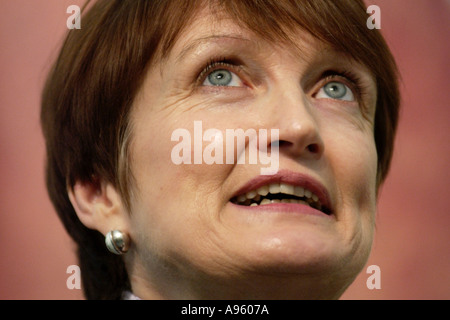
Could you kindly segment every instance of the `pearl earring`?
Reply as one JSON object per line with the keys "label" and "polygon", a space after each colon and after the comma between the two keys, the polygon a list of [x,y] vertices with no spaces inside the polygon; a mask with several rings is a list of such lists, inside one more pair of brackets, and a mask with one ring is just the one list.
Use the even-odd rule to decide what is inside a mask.
{"label": "pearl earring", "polygon": [[118,230],[113,230],[109,232],[108,233],[105,238],[105,243],[108,250],[113,253],[119,255],[121,255],[127,252],[130,244],[130,240],[128,236],[124,233]]}

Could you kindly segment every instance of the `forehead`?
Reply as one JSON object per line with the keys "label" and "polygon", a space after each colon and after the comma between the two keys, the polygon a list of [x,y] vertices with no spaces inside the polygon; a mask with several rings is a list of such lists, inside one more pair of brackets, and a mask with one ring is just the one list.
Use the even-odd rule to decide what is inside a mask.
{"label": "forehead", "polygon": [[199,56],[213,45],[221,50],[225,56],[230,49],[235,53],[237,48],[243,52],[250,52],[262,55],[269,56],[273,53],[274,48],[280,49],[291,54],[296,59],[322,65],[338,63],[360,69],[363,73],[370,74],[369,69],[358,62],[345,52],[339,51],[305,31],[301,26],[288,30],[280,30],[278,36],[273,34],[265,36],[259,32],[250,29],[229,15],[223,10],[214,10],[204,5],[194,15],[190,24],[180,33],[169,54],[165,55],[165,61],[169,56],[179,62],[190,56]]}
{"label": "forehead", "polygon": [[[328,47],[325,43],[318,40],[308,33],[303,30],[299,27],[295,30],[289,30],[281,31],[278,37],[270,36],[265,37],[259,33],[252,30],[227,14],[224,10],[212,10],[205,6],[200,8],[196,14],[192,17],[192,23],[188,24],[182,31],[177,38],[169,54],[164,55],[163,61],[170,56],[175,57],[178,62],[190,54],[199,55],[210,45],[214,44],[223,48],[225,54],[228,46],[240,47],[247,49],[251,49],[255,52],[262,51],[268,47],[273,46],[281,47],[293,52],[297,51],[305,53],[312,50],[319,52]],[[329,47],[327,52],[333,51]]]}
{"label": "forehead", "polygon": [[[185,1],[179,1],[173,3],[162,12],[162,21],[169,22],[161,24],[158,44],[152,64],[167,61],[169,56],[176,50],[179,54],[188,51],[190,47],[196,46],[194,42],[204,42],[213,35],[221,34],[238,35],[242,38],[245,33],[252,41],[259,40],[264,40],[276,46],[287,45],[292,48],[306,47],[312,49],[312,43],[318,47],[317,51],[321,51],[323,47],[328,47],[366,66],[377,76],[380,72],[380,66],[383,62],[383,49],[379,34],[368,31],[366,25],[367,15],[363,2],[358,0],[350,1],[290,1],[268,0],[261,2],[255,1],[229,0],[225,1],[213,0]],[[303,58],[312,50],[297,50]]]}

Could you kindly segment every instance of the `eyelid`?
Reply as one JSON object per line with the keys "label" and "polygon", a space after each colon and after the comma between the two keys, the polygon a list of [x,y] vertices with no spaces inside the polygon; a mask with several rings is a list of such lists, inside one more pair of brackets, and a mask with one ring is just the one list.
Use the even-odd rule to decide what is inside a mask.
{"label": "eyelid", "polygon": [[322,88],[327,84],[331,82],[340,82],[347,86],[352,92],[357,101],[361,100],[362,91],[361,82],[358,76],[349,71],[338,72],[336,71],[328,71],[323,73],[318,82],[319,83],[314,93],[314,97],[318,92]]}
{"label": "eyelid", "polygon": [[222,58],[224,59],[212,59],[204,66],[200,72],[197,77],[196,84],[197,86],[201,86],[210,72],[221,69],[225,69],[236,74],[240,79],[243,83],[247,83],[241,77],[242,71],[243,73],[241,64],[235,61],[228,59]]}

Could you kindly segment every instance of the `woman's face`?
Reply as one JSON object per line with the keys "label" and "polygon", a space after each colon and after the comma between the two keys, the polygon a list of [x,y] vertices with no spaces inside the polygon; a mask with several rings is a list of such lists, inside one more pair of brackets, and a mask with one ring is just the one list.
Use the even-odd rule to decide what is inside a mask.
{"label": "woman's face", "polygon": [[[294,45],[267,41],[237,26],[233,21],[202,12],[180,37],[169,54],[151,68],[133,107],[131,119],[132,137],[130,148],[130,162],[135,181],[129,230],[135,249],[126,256],[134,292],[140,297],[207,298],[303,298],[337,298],[350,283],[366,262],[372,241],[376,203],[376,179],[377,157],[373,135],[373,123],[376,100],[376,87],[370,74],[364,67],[334,51],[300,30],[294,33]],[[262,153],[267,146],[277,170],[276,174],[262,175],[262,168],[268,168],[267,163],[249,161],[250,143],[232,145],[226,141],[227,131],[238,129],[268,132],[268,140],[258,134],[258,148]],[[223,164],[207,162],[208,155],[223,159]],[[216,129],[210,137],[200,138],[209,129]],[[223,155],[211,153],[212,149],[222,150]]]}

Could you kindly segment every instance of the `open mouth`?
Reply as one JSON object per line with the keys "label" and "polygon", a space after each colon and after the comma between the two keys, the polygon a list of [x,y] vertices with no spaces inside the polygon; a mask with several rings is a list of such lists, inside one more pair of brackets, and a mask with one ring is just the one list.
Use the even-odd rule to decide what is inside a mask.
{"label": "open mouth", "polygon": [[296,186],[284,183],[272,183],[260,187],[254,190],[239,195],[232,198],[231,202],[238,205],[247,206],[262,206],[275,203],[279,203],[300,204],[307,205],[328,215],[331,215],[331,210],[324,204],[320,201],[319,196],[315,194],[310,190],[300,186]]}

